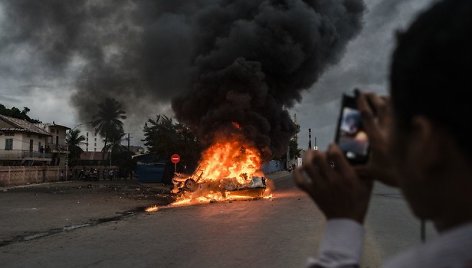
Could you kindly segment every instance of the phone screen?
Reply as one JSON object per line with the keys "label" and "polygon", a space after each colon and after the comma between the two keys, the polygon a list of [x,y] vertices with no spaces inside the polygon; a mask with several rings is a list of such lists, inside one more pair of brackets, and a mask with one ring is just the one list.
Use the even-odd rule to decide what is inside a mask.
{"label": "phone screen", "polygon": [[348,160],[355,162],[365,162],[368,156],[369,147],[369,143],[368,138],[363,126],[360,112],[356,109],[352,107],[342,106],[342,113],[339,124],[338,135],[338,144],[345,153]]}

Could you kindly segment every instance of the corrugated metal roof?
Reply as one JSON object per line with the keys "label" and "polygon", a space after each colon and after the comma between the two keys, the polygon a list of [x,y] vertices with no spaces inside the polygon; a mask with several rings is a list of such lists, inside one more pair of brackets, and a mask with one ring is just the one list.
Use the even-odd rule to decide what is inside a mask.
{"label": "corrugated metal roof", "polygon": [[0,130],[7,131],[11,131],[26,132],[38,134],[47,136],[51,136],[51,134],[45,130],[39,127],[34,124],[27,121],[15,118],[2,115],[0,115],[0,119],[1,119],[14,126],[15,127],[9,128],[0,128]]}

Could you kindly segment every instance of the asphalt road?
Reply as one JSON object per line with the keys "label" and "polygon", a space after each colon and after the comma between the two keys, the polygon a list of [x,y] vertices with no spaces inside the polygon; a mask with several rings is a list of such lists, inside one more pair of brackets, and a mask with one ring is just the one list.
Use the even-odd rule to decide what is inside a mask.
{"label": "asphalt road", "polygon": [[[324,219],[318,210],[306,196],[295,188],[290,177],[286,174],[277,174],[275,180],[277,189],[272,200],[263,200],[220,203],[178,208],[161,208],[158,212],[150,214],[138,212],[116,214],[118,217],[105,217],[110,215],[110,209],[121,212],[135,205],[143,205],[142,201],[131,200],[119,205],[107,206],[102,204],[109,202],[125,202],[110,198],[105,200],[102,195],[88,196],[89,208],[93,211],[95,202],[100,212],[94,212],[104,217],[104,221],[89,221],[89,225],[81,226],[82,220],[77,220],[78,228],[64,228],[65,225],[55,221],[48,223],[50,232],[36,233],[26,239],[0,244],[0,267],[242,267],[303,267],[307,257],[314,255],[324,227]],[[419,242],[419,223],[411,216],[401,195],[393,189],[377,186],[375,190],[366,225],[367,235],[365,253],[362,267],[380,267],[381,260],[407,247]],[[14,224],[16,218],[10,218],[23,213],[20,206],[11,208],[13,212],[2,215],[9,217],[8,224]],[[68,213],[67,205],[60,208],[56,206],[53,214]],[[18,217],[18,224],[28,227],[28,218]],[[0,234],[7,238],[9,233],[16,228],[0,230]],[[38,218],[30,224],[36,227]],[[34,198],[26,195],[22,199]],[[434,233],[429,229],[430,237]],[[11,207],[16,205],[11,200]]]}

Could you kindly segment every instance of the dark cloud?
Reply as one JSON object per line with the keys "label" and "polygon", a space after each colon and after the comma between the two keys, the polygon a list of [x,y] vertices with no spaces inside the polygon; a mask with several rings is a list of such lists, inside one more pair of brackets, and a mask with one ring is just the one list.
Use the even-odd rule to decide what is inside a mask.
{"label": "dark cloud", "polygon": [[[0,0],[4,13],[4,22],[1,26],[0,53],[6,56],[13,54],[21,55],[27,53],[30,57],[29,64],[14,66],[0,63],[1,77],[17,75],[19,79],[40,75],[51,78],[67,75],[73,65],[78,65],[74,71],[77,92],[72,99],[72,103],[78,108],[79,121],[88,121],[94,112],[95,103],[108,96],[115,97],[127,104],[129,114],[141,114],[141,109],[136,109],[131,104],[143,98],[147,99],[149,105],[169,102],[171,98],[188,87],[190,71],[190,56],[192,52],[192,43],[191,22],[185,14],[195,9],[199,1],[179,7],[163,3],[168,1],[156,1],[160,4],[149,1],[129,1],[125,0],[87,1],[83,0],[71,1],[49,0],[42,1],[22,0]],[[168,13],[164,8],[172,8]]]}

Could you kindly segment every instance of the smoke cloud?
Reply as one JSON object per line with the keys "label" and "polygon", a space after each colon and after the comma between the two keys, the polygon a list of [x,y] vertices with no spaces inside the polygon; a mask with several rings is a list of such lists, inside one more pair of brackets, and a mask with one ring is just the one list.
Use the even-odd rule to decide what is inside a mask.
{"label": "smoke cloud", "polygon": [[198,131],[199,136],[211,141],[215,130],[232,128],[231,121],[240,124],[246,137],[268,155],[282,155],[286,150],[290,137],[295,134],[296,129],[286,109],[301,99],[301,92],[315,83],[326,68],[338,61],[348,41],[360,31],[364,4],[361,0],[334,1],[312,0],[313,1],[290,0],[284,1],[248,0],[246,1],[221,1],[217,4],[198,13],[195,17],[196,47],[192,62],[196,69],[191,91],[173,100],[173,108],[179,120],[185,122]]}
{"label": "smoke cloud", "polygon": [[77,70],[75,90],[72,101],[83,121],[90,120],[97,102],[108,96],[123,101],[130,116],[142,114],[143,109],[135,104],[164,105],[170,102],[177,118],[192,127],[203,141],[211,141],[216,130],[230,132],[234,121],[241,125],[245,137],[267,154],[280,155],[285,152],[289,139],[295,132],[295,127],[286,110],[300,100],[302,91],[310,87],[330,65],[337,63],[343,54],[346,44],[361,30],[364,0],[179,0],[135,1],[129,0],[77,1],[47,0],[0,0],[4,12],[2,16],[4,21],[0,27],[0,52],[5,53],[23,51],[32,57],[30,69],[57,76],[69,74],[71,68]]}

